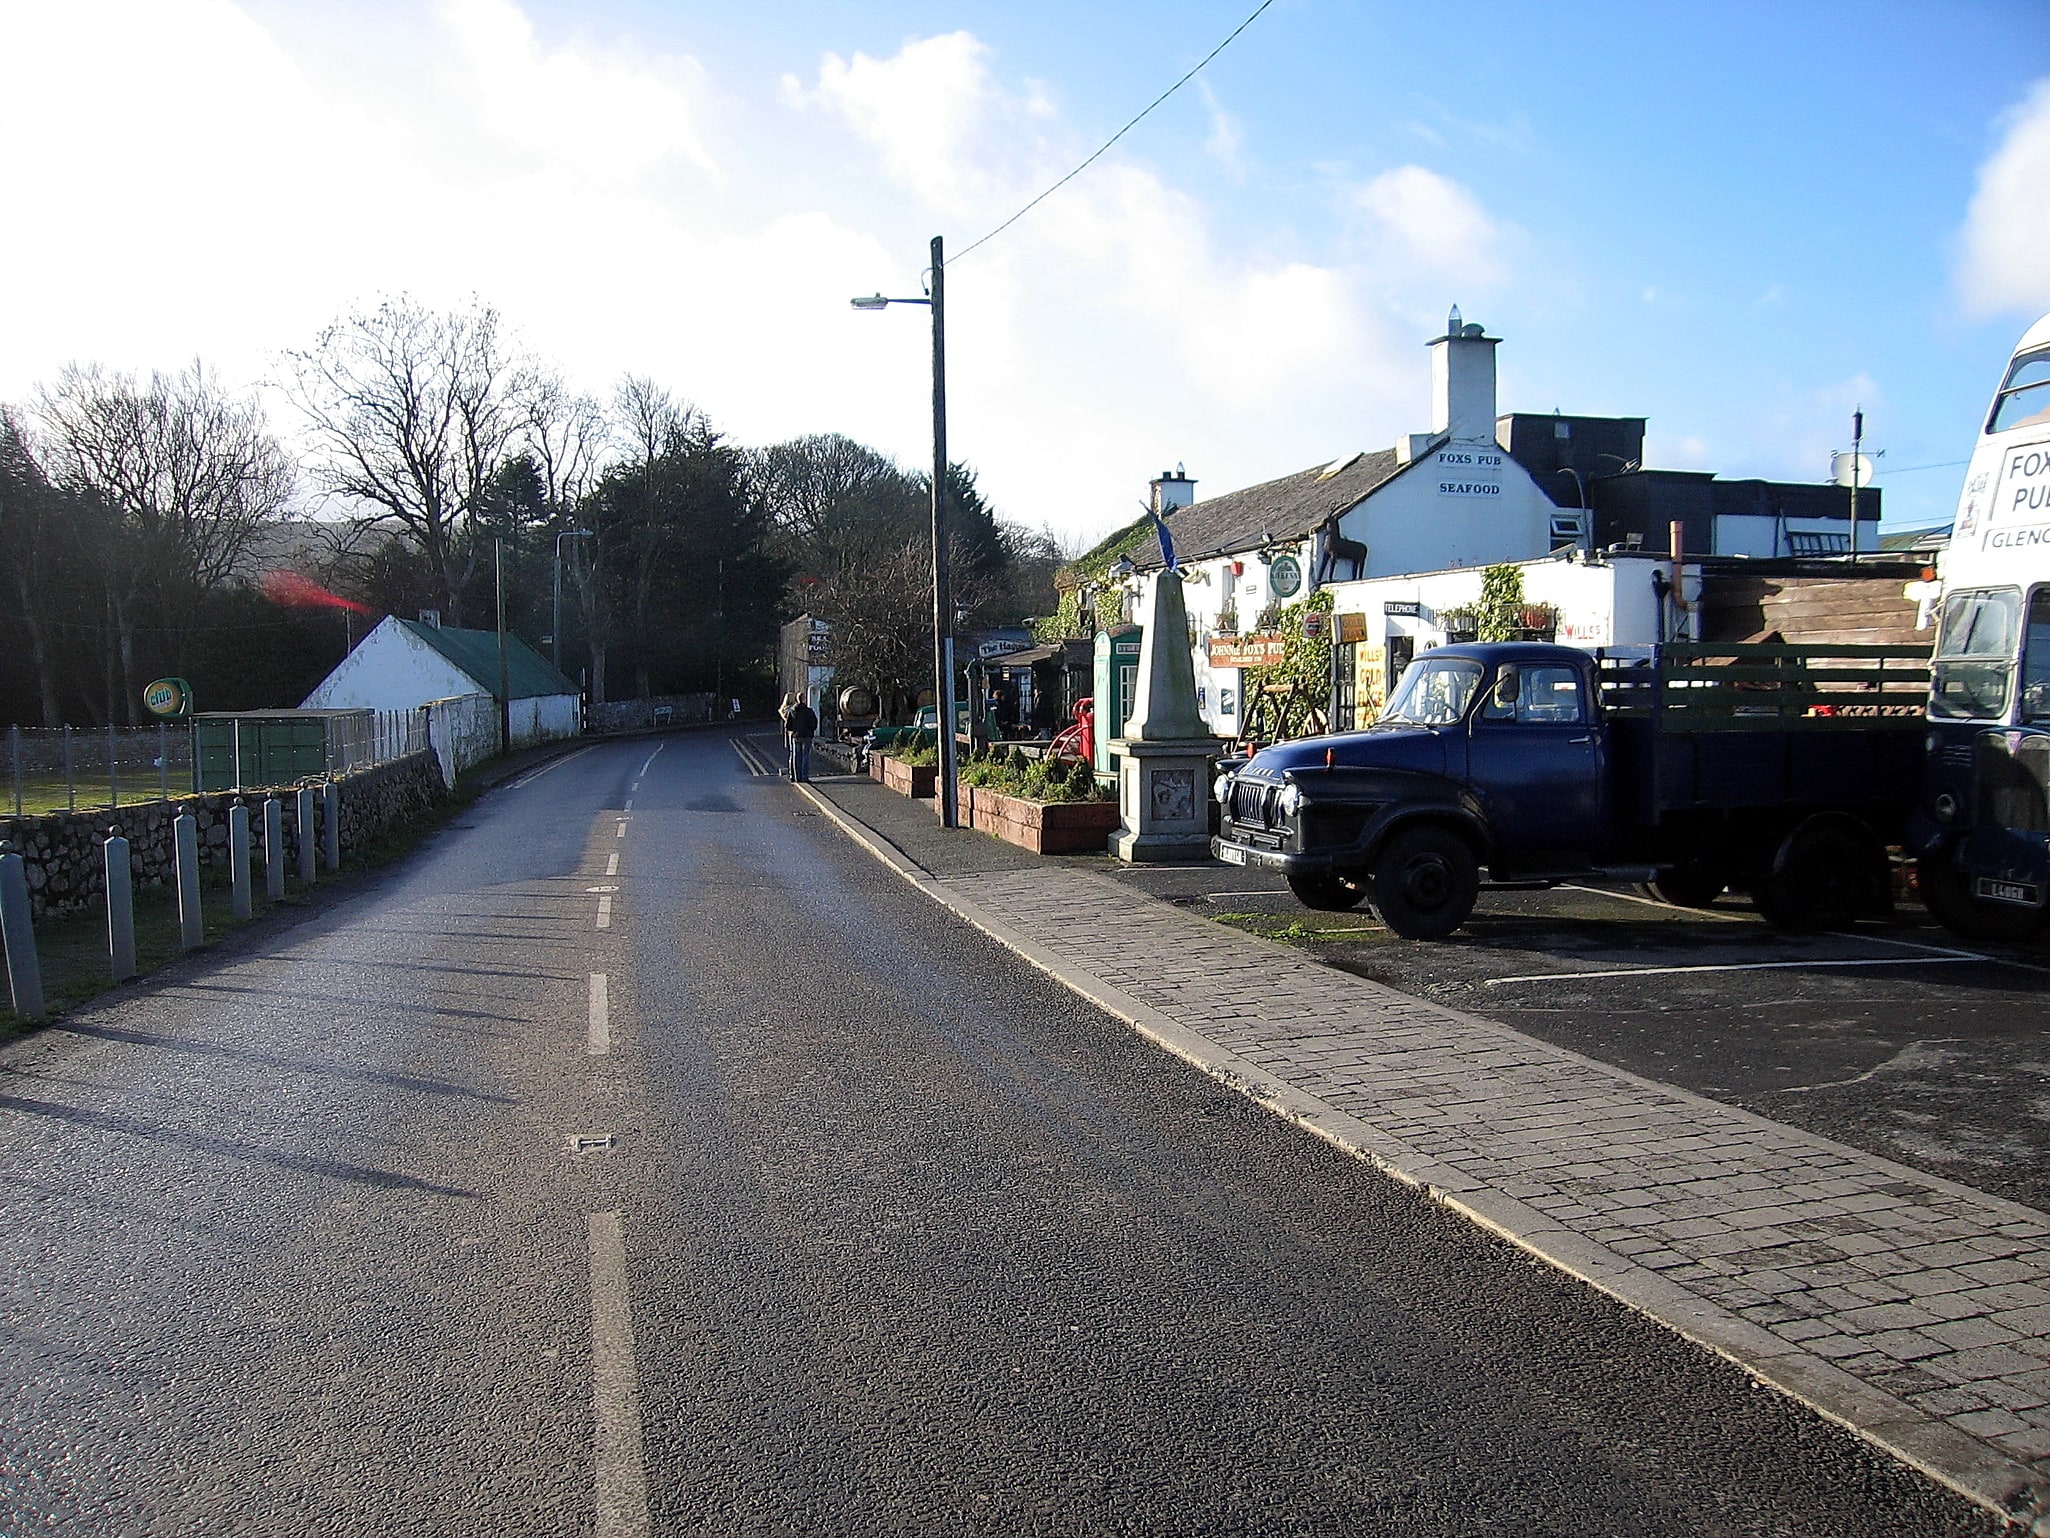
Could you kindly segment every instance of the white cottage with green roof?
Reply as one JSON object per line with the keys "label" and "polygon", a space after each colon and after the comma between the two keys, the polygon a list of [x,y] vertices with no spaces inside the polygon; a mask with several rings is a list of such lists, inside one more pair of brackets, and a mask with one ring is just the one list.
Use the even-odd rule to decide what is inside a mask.
{"label": "white cottage with green roof", "polygon": [[463,629],[388,617],[372,630],[303,702],[303,709],[368,708],[379,710],[411,710],[435,702],[476,695],[510,699],[510,745],[516,748],[579,735],[582,729],[581,696],[576,684],[518,637],[507,633],[505,664],[507,687],[501,697],[498,633],[492,630]]}

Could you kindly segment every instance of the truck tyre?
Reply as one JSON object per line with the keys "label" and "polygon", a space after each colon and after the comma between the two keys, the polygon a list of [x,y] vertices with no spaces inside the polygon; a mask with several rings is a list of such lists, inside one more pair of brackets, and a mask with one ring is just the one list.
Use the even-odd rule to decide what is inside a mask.
{"label": "truck tyre", "polygon": [[1847,819],[1816,819],[1794,830],[1782,843],[1769,871],[1751,883],[1751,896],[1759,914],[1775,927],[1795,934],[1847,928],[1863,915],[1886,910],[1886,853],[1867,829]]}
{"label": "truck tyre", "polygon": [[2050,918],[2044,911],[1988,902],[1972,894],[1968,877],[1949,865],[1935,861],[1917,862],[1916,884],[1924,905],[1943,927],[1964,939],[1976,942],[2024,942],[2041,934]]}
{"label": "truck tyre", "polygon": [[1406,939],[1440,939],[1458,929],[1470,915],[1478,894],[1478,864],[1472,851],[1460,837],[1444,828],[1426,826],[1398,833],[1387,845],[1374,865],[1372,884],[1373,905],[1389,928]]}
{"label": "truck tyre", "polygon": [[1302,905],[1313,910],[1337,912],[1353,910],[1367,897],[1365,882],[1334,873],[1318,874],[1288,874],[1285,879],[1292,893]]}
{"label": "truck tyre", "polygon": [[1691,908],[1705,908],[1713,905],[1728,884],[1727,872],[1718,867],[1696,861],[1664,869],[1652,880],[1639,886],[1640,894],[1672,906]]}

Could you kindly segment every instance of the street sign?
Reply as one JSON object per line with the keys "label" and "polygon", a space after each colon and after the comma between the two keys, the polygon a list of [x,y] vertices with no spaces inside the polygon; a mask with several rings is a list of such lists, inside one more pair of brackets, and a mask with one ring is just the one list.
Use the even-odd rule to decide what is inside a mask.
{"label": "street sign", "polygon": [[1269,580],[1272,591],[1277,597],[1286,598],[1293,596],[1302,587],[1302,571],[1300,563],[1294,555],[1282,554],[1274,557],[1269,568]]}
{"label": "street sign", "polygon": [[1303,616],[1302,634],[1305,640],[1316,641],[1324,639],[1327,633],[1327,617],[1322,611],[1311,611]]}
{"label": "street sign", "polygon": [[1235,668],[1277,666],[1286,659],[1286,637],[1278,634],[1258,634],[1244,637],[1212,637],[1208,644],[1208,661],[1213,668]]}
{"label": "street sign", "polygon": [[1391,600],[1383,602],[1384,616],[1391,617],[1417,618],[1421,616],[1422,608],[1420,601],[1412,600],[1403,601]]}
{"label": "street sign", "polygon": [[188,718],[193,712],[193,690],[189,682],[181,678],[169,677],[153,681],[144,687],[143,697],[146,708],[154,715],[162,719],[181,720]]}

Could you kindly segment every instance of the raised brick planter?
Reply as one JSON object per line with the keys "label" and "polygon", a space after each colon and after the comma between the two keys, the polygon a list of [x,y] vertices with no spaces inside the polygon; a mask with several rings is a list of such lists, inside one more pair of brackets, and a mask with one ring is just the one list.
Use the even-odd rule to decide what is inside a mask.
{"label": "raised brick planter", "polygon": [[1104,851],[1110,834],[1121,823],[1118,804],[1108,801],[1044,803],[984,788],[963,788],[962,821],[1035,853],[1058,854]]}
{"label": "raised brick planter", "polygon": [[878,756],[871,759],[871,772],[875,773],[875,765],[881,765],[881,772],[875,776],[887,787],[911,798],[932,798],[935,794],[936,765],[912,766],[887,756]]}

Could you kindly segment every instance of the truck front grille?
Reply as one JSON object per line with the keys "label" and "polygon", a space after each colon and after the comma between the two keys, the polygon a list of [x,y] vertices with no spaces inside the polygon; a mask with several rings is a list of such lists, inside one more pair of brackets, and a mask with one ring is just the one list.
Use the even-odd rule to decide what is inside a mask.
{"label": "truck front grille", "polygon": [[1978,794],[1977,820],[1982,825],[2034,833],[2050,832],[2050,737],[2030,733],[2011,744],[2007,733],[1987,732],[1978,737],[1975,769]]}
{"label": "truck front grille", "polygon": [[1232,783],[1230,811],[1232,822],[1262,827],[1272,827],[1272,811],[1278,787],[1239,779]]}

